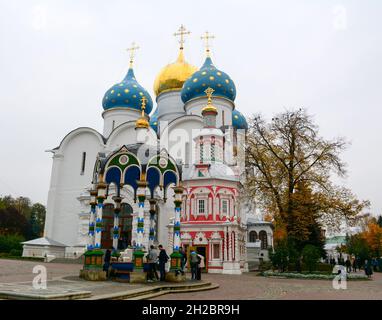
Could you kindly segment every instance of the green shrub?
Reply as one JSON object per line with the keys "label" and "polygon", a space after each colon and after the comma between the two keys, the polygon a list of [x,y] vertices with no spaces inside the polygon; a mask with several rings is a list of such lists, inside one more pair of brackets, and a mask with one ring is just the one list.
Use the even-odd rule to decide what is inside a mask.
{"label": "green shrub", "polygon": [[[318,263],[316,266],[315,270],[318,271],[327,273],[331,273],[333,269],[333,268],[330,264],[322,263]],[[288,266],[288,271],[295,272],[297,272],[296,267],[296,265],[292,263],[291,262]],[[304,263],[302,263],[301,270],[303,272],[309,271],[309,267]]]}
{"label": "green shrub", "polygon": [[[310,273],[308,274],[304,273],[282,272],[265,271],[260,274],[261,276],[270,277],[277,277],[288,278],[301,279],[322,280],[330,280],[334,279],[337,275],[329,274]],[[346,277],[347,280],[370,280],[366,275],[362,274],[348,274]]]}
{"label": "green shrub", "polygon": [[278,244],[275,249],[274,252],[270,252],[270,259],[272,263],[273,266],[284,272],[287,269],[289,260],[289,252],[287,244],[284,240],[283,242],[278,243]]}
{"label": "green shrub", "polygon": [[14,249],[12,249],[11,251],[10,249],[9,256],[16,257],[21,257],[22,255],[22,250]]}
{"label": "green shrub", "polygon": [[264,271],[272,269],[272,262],[270,261],[261,261],[259,267],[259,271]]}
{"label": "green shrub", "polygon": [[304,263],[307,267],[310,273],[311,272],[317,269],[318,260],[319,260],[321,256],[319,248],[316,247],[312,245],[308,244],[303,248],[302,253],[303,261]]}
{"label": "green shrub", "polygon": [[21,242],[25,241],[23,240],[25,239],[21,236],[17,235],[0,235],[0,252],[10,253],[11,250],[22,250],[22,246]]}

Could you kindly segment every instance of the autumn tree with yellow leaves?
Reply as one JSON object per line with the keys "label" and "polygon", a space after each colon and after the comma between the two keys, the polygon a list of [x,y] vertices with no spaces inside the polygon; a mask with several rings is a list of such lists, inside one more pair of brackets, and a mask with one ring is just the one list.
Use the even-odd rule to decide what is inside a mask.
{"label": "autumn tree with yellow leaves", "polygon": [[343,138],[327,140],[319,136],[318,127],[304,109],[295,111],[286,111],[278,115],[268,122],[261,116],[255,116],[250,120],[245,149],[247,179],[245,188],[247,195],[255,200],[258,207],[272,216],[276,227],[275,234],[276,243],[277,237],[290,239],[300,253],[304,245],[313,244],[323,248],[323,240],[321,232],[321,224],[336,227],[344,218],[350,226],[355,220],[356,215],[369,205],[369,201],[361,201],[348,189],[333,184],[332,180],[333,174],[342,177],[346,176],[345,164],[340,157],[341,152],[345,150],[347,143]]}

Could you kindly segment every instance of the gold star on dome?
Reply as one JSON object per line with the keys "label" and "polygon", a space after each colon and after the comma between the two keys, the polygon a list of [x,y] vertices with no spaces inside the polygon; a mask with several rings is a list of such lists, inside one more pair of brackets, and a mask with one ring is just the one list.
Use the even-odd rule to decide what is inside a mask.
{"label": "gold star on dome", "polygon": [[131,47],[126,49],[129,52],[130,56],[130,68],[132,67],[135,55],[136,49],[137,51],[140,47],[135,44],[137,43],[133,42],[132,41]]}
{"label": "gold star on dome", "polygon": [[176,32],[175,31],[174,36],[180,36],[180,40],[179,41],[180,44],[180,48],[182,51],[185,40],[184,37],[185,35],[189,35],[191,32],[186,30],[186,29],[183,24],[182,24],[178,30],[178,32]]}

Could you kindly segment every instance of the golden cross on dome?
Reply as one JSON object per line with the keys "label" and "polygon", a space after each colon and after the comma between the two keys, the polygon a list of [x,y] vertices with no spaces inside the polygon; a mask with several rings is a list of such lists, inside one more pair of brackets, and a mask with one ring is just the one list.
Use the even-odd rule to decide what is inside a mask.
{"label": "golden cross on dome", "polygon": [[144,96],[143,95],[140,101],[141,101],[141,116],[136,122],[136,128],[146,128],[146,130],[149,126],[149,123],[146,118],[145,115],[146,102],[148,101],[146,97]]}
{"label": "golden cross on dome", "polygon": [[207,54],[208,57],[210,53],[210,44],[209,40],[215,38],[215,36],[210,34],[207,30],[202,37],[201,35],[201,39],[204,40],[206,52]]}
{"label": "golden cross on dome", "polygon": [[142,117],[144,117],[144,113],[146,106],[147,98],[144,96],[142,96],[141,101],[141,107],[142,113]]}
{"label": "golden cross on dome", "polygon": [[139,49],[139,45],[138,47],[135,42],[132,42],[132,43],[130,48],[127,48],[127,50],[130,54],[130,67],[132,67],[135,55],[135,51]]}
{"label": "golden cross on dome", "polygon": [[186,29],[183,24],[182,24],[178,30],[178,32],[176,32],[175,31],[174,36],[180,36],[180,41],[179,39],[180,46],[181,51],[183,49],[183,45],[185,41],[184,36],[184,35],[188,35],[192,32],[188,31],[186,31]]}
{"label": "golden cross on dome", "polygon": [[212,95],[215,90],[210,87],[208,87],[204,92],[206,93],[208,100],[208,104],[209,106],[212,102]]}

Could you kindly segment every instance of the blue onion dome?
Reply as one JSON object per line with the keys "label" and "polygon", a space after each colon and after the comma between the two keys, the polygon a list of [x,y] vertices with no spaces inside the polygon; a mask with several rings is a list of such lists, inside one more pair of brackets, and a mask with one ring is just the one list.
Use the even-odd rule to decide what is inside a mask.
{"label": "blue onion dome", "polygon": [[153,106],[153,102],[151,97],[149,94],[136,80],[133,69],[130,67],[126,76],[121,82],[116,84],[109,89],[105,94],[102,103],[104,110],[115,108],[128,108],[132,109],[141,110],[141,99],[144,95],[147,99],[145,113],[148,114],[152,111]]}
{"label": "blue onion dome", "polygon": [[232,124],[235,129],[243,129],[247,130],[248,128],[248,124],[246,119],[242,113],[235,109],[232,112]]}
{"label": "blue onion dome", "polygon": [[154,130],[156,133],[158,130],[158,108],[156,108],[154,112],[150,117],[150,125]]}
{"label": "blue onion dome", "polygon": [[236,88],[234,83],[230,77],[224,72],[216,68],[212,62],[211,57],[207,56],[206,60],[200,70],[195,72],[183,85],[181,96],[183,102],[185,103],[189,101],[194,98],[198,97],[205,96],[205,90],[210,86],[214,91],[214,97],[222,97],[234,101],[236,96]]}

